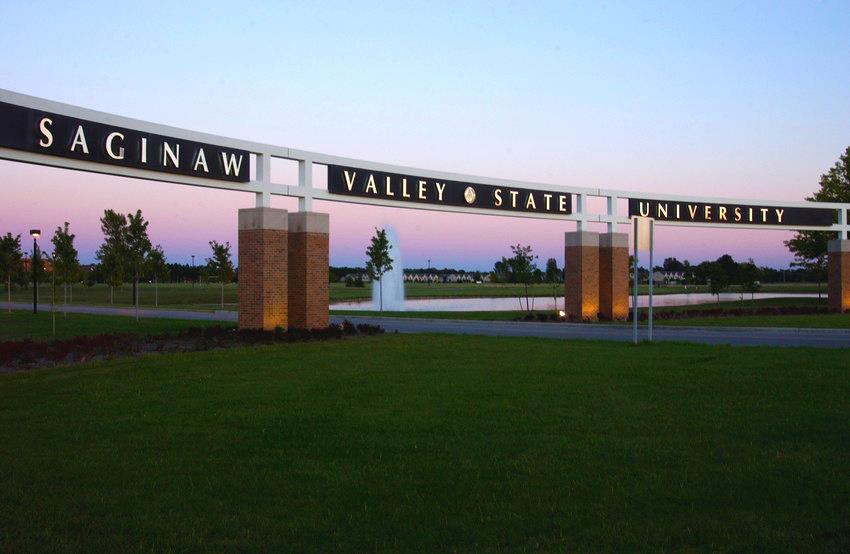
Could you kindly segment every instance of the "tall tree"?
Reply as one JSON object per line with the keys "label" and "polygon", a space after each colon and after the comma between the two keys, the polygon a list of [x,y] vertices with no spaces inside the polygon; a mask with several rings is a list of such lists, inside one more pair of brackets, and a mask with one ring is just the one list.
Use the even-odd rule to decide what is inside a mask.
{"label": "tall tree", "polygon": [[558,296],[561,291],[560,282],[561,280],[560,275],[560,271],[557,265],[557,260],[554,258],[549,258],[546,263],[545,270],[545,281],[551,286],[553,294],[553,299],[555,302],[555,309],[557,313],[557,300]]}
{"label": "tall tree", "polygon": [[216,241],[209,241],[212,252],[212,257],[207,259],[207,266],[209,273],[217,276],[220,282],[221,294],[221,308],[224,309],[224,285],[230,282],[232,279],[234,271],[231,255],[229,242],[221,244]]}
{"label": "tall tree", "polygon": [[124,215],[108,208],[100,219],[101,227],[104,237],[104,241],[96,253],[105,282],[110,288],[110,304],[114,303],[114,289],[123,285],[126,268],[126,247],[127,219]]}
{"label": "tall tree", "polygon": [[738,273],[742,290],[751,294],[751,300],[754,300],[754,293],[760,289],[761,270],[757,267],[752,258],[746,262],[739,265]]}
{"label": "tall tree", "polygon": [[127,225],[125,235],[127,269],[133,278],[133,302],[135,307],[137,322],[139,318],[138,311],[139,305],[138,282],[145,268],[145,260],[148,253],[152,247],[147,230],[150,223],[143,218],[141,210],[137,210],[135,214],[127,214]]}
{"label": "tall tree", "polygon": [[716,262],[709,262],[706,268],[706,275],[710,288],[711,294],[716,295],[718,304],[719,302],[719,294],[726,290],[729,285],[729,275],[720,262],[714,261]]}
{"label": "tall tree", "polygon": [[[526,302],[525,309],[532,312],[533,308],[530,302],[528,287],[533,280],[535,273],[538,269],[535,261],[538,257],[534,255],[531,245],[525,246],[518,244],[511,247],[512,253],[512,257],[508,259],[508,264],[516,281],[524,285],[524,294]],[[520,297],[520,305],[522,308],[522,300]]]}
{"label": "tall tree", "polygon": [[385,229],[376,229],[376,233],[371,239],[371,243],[366,252],[367,259],[366,264],[366,271],[372,280],[378,282],[379,288],[379,311],[382,312],[383,308],[382,281],[384,274],[392,269],[393,258],[390,255],[391,246],[389,244]]}
{"label": "tall tree", "polygon": [[7,289],[8,310],[10,314],[12,310],[11,299],[11,286],[13,278],[15,278],[21,270],[21,266],[23,255],[21,248],[20,234],[13,238],[12,233],[8,233],[4,236],[0,237],[0,275],[6,283]]}
{"label": "tall tree", "polygon": [[154,282],[155,298],[155,307],[158,307],[158,283],[167,279],[169,274],[169,270],[162,247],[157,245],[148,252],[145,262],[145,269],[147,274],[150,275]]}
{"label": "tall tree", "polygon": [[63,313],[67,316],[67,304],[69,287],[72,290],[73,283],[77,280],[80,272],[80,265],[78,257],[78,253],[74,246],[75,235],[69,232],[69,223],[65,222],[63,227],[57,227],[51,241],[54,245],[53,260],[53,274],[55,281],[63,287]]}
{"label": "tall tree", "polygon": [[[807,269],[815,274],[818,284],[819,298],[821,295],[821,283],[826,275],[827,255],[827,246],[830,239],[835,238],[833,232],[823,231],[798,231],[793,238],[785,242],[786,247],[794,254],[795,260],[792,265]],[[821,176],[819,181],[820,189],[805,200],[824,202],[850,202],[850,147],[849,145],[834,166]]]}

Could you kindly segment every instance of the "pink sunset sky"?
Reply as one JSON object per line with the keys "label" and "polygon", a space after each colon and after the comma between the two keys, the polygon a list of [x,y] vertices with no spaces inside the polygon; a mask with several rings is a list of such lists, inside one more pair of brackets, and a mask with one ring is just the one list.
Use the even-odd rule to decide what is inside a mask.
{"label": "pink sunset sky", "polygon": [[[379,162],[454,172],[565,185],[753,199],[800,200],[816,190],[819,178],[850,144],[850,43],[846,4],[825,2],[814,6],[737,5],[733,4],[564,7],[557,3],[529,10],[507,5],[386,6],[312,5],[230,7],[213,3],[202,13],[169,4],[157,8],[162,25],[138,26],[142,7],[115,11],[93,5],[80,9],[57,2],[46,20],[25,3],[4,7],[5,32],[0,38],[0,88],[178,127]],[[35,226],[47,234],[67,220],[76,234],[81,260],[90,263],[101,240],[98,218],[106,207],[126,212],[141,209],[150,221],[151,240],[164,246],[169,261],[203,263],[211,239],[236,244],[236,209],[255,205],[252,195],[76,172],[0,161],[0,233],[26,234]],[[488,269],[516,243],[530,244],[543,261],[550,256],[563,263],[563,232],[575,229],[571,223],[315,202],[314,210],[330,213],[332,265],[362,265],[365,247],[375,227],[392,225],[399,235],[404,265]],[[672,256],[697,262],[725,254],[783,268],[792,258],[781,242],[791,235],[780,231],[657,228],[657,259]],[[294,199],[273,198],[272,207],[295,209]]]}

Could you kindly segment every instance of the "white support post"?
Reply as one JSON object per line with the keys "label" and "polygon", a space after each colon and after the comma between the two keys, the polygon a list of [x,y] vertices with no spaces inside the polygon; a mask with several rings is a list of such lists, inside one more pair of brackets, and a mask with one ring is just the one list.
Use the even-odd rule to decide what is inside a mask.
{"label": "white support post", "polygon": [[839,234],[839,238],[843,240],[849,238],[848,234],[847,215],[847,211],[845,207],[838,208],[838,219],[837,223],[841,228]]}
{"label": "white support post", "polygon": [[607,196],[607,210],[609,218],[607,225],[607,229],[608,233],[613,233],[616,229],[616,214],[617,202],[618,198],[615,196]]}
{"label": "white support post", "polygon": [[299,189],[303,195],[298,198],[298,208],[300,212],[308,212],[312,211],[312,199],[313,201],[312,191],[313,187],[312,182],[312,160],[299,160],[298,165]]}
{"label": "white support post", "polygon": [[586,195],[580,193],[576,195],[576,214],[580,217],[577,221],[577,231],[581,231],[586,230],[585,226],[586,214]]}
{"label": "white support post", "polygon": [[258,153],[256,156],[256,181],[260,183],[262,190],[256,193],[256,208],[270,207],[270,195],[269,191],[270,177],[270,166],[271,156],[267,154],[262,154]]}

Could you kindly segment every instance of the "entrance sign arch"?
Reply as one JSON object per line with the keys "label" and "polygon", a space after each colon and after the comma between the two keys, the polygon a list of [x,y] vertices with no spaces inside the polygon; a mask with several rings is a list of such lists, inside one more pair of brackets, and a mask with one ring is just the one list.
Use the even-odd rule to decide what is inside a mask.
{"label": "entrance sign arch", "polygon": [[[628,237],[616,228],[630,223],[630,217],[651,209],[657,225],[831,231],[838,236],[829,246],[829,297],[832,310],[850,311],[850,248],[847,203],[769,201],[672,195],[590,187],[569,187],[534,182],[467,175],[379,163],[197,132],[102,112],[0,89],[0,159],[69,169],[255,194],[255,206],[239,212],[239,320],[242,327],[319,327],[328,325],[328,216],[313,212],[313,200],[356,203],[380,206],[575,222],[577,231],[565,233],[565,291],[567,314],[576,319],[625,318],[628,308]],[[271,162],[274,157],[298,163],[298,183],[278,183],[271,180]],[[298,198],[298,212],[292,214],[269,207],[271,195]],[[329,170],[329,190],[313,187],[313,165],[324,166]],[[344,179],[346,170],[364,172],[348,190],[333,185],[335,174]],[[587,210],[588,197],[605,198],[605,213],[593,213]],[[618,213],[619,200],[628,200],[629,213]],[[606,233],[591,232],[590,224],[605,226]]]}

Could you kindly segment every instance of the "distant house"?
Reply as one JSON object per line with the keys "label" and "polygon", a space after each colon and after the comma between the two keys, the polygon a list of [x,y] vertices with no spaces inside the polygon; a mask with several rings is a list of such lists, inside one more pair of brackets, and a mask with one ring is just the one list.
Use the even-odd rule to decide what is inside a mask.
{"label": "distant house", "polygon": [[653,271],[653,284],[681,284],[684,280],[684,272],[672,271]]}

